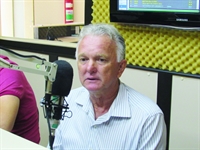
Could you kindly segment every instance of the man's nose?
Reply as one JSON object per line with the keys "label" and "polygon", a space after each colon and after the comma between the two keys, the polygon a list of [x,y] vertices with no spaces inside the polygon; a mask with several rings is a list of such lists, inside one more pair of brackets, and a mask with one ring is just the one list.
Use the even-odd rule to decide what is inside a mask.
{"label": "man's nose", "polygon": [[87,71],[91,73],[96,72],[97,68],[96,69],[96,64],[94,60],[89,60],[87,68]]}

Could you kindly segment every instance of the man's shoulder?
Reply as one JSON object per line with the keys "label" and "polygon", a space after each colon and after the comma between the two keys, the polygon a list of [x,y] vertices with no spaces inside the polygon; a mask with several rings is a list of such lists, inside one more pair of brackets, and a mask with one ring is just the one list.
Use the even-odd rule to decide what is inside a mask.
{"label": "man's shoulder", "polygon": [[124,84],[124,88],[126,91],[126,95],[128,98],[128,99],[130,106],[132,109],[133,110],[141,111],[141,112],[149,114],[149,115],[152,114],[162,113],[162,110],[160,108],[157,104],[157,103],[152,100],[152,99],[145,95],[128,86]]}

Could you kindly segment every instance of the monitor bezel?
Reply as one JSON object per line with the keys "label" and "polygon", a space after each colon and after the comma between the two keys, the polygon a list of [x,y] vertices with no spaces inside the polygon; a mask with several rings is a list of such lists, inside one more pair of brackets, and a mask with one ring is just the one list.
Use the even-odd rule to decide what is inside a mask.
{"label": "monitor bezel", "polygon": [[118,0],[110,0],[110,22],[124,23],[135,24],[143,25],[158,26],[169,26],[174,27],[193,28],[200,27],[200,11],[196,12],[179,12],[173,11],[175,12],[163,11],[154,11],[150,10],[146,11],[138,10],[132,11],[128,11],[118,10]]}

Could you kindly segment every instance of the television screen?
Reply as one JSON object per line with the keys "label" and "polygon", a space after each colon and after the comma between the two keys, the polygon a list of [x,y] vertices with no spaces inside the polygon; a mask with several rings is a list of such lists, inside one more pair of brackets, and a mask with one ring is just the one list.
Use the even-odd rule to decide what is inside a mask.
{"label": "television screen", "polygon": [[110,0],[110,21],[113,22],[131,23],[147,25],[169,26],[178,27],[200,27],[200,0]]}

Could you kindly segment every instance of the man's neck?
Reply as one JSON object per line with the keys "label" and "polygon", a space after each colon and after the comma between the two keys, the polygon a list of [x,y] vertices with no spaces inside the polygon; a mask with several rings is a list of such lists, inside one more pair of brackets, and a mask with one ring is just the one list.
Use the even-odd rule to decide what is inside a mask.
{"label": "man's neck", "polygon": [[107,95],[106,93],[101,95],[100,94],[90,93],[90,99],[93,105],[93,107],[95,115],[95,119],[96,119],[100,116],[108,112],[112,104],[118,93],[119,88],[119,84],[115,90],[108,91],[110,92]]}

